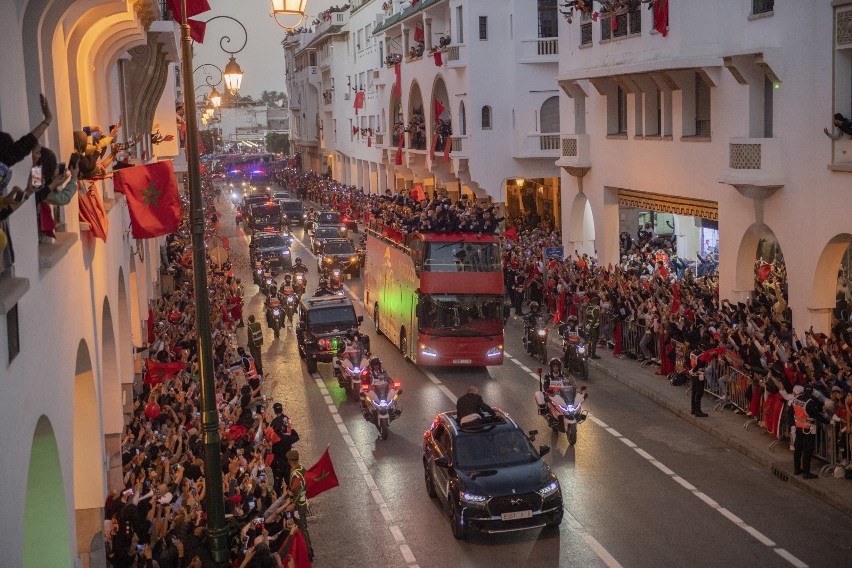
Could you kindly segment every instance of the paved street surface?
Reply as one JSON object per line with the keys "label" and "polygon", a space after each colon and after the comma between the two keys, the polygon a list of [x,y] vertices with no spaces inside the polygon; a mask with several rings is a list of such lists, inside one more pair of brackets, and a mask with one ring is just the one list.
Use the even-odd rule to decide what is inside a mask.
{"label": "paved street surface", "polygon": [[[404,360],[388,341],[377,336],[367,313],[359,307],[373,349],[393,377],[402,381],[402,416],[391,425],[389,440],[379,440],[376,428],[363,420],[357,402],[348,401],[331,373],[331,365],[320,364],[318,374],[309,375],[298,356],[295,336],[291,327],[276,341],[271,331],[266,332],[263,367],[279,381],[274,397],[281,401],[303,440],[297,445],[306,466],[313,464],[328,444],[341,486],[312,500],[311,534],[316,553],[315,566],[472,567],[476,566],[597,567],[726,566],[730,567],[849,566],[852,553],[852,520],[819,500],[774,478],[769,471],[631,389],[593,370],[588,383],[590,419],[580,426],[577,446],[570,448],[564,435],[552,435],[532,399],[538,383],[532,375],[538,365],[526,355],[520,342],[520,322],[511,319],[506,329],[506,364],[484,370],[444,369],[423,370]],[[421,457],[422,435],[437,412],[454,409],[455,400],[470,385],[478,385],[486,402],[509,412],[525,430],[539,429],[536,444],[549,444],[553,450],[544,458],[558,476],[563,489],[566,517],[558,531],[536,530],[498,535],[472,535],[466,542],[453,539],[448,518],[437,503],[425,494]],[[238,229],[232,239],[231,257],[246,289],[247,314],[254,313],[262,321],[262,298],[248,273],[247,242]],[[317,284],[314,256],[297,240],[292,249],[311,269],[308,292]],[[362,298],[361,279],[351,279],[346,287],[354,299]],[[233,217],[224,206],[223,230],[226,237],[233,228]],[[296,227],[294,234],[300,240],[304,232]],[[240,329],[240,343],[245,343],[245,330]]]}

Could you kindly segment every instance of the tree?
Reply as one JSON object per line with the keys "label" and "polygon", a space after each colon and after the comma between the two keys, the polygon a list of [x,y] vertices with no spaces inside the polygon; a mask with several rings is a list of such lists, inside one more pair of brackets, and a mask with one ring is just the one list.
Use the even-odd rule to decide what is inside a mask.
{"label": "tree", "polygon": [[201,130],[199,132],[201,141],[204,147],[204,153],[210,154],[218,152],[221,145],[221,138],[215,130]]}
{"label": "tree", "polygon": [[269,132],[266,136],[266,148],[267,152],[276,153],[283,153],[289,155],[289,135],[275,132]]}
{"label": "tree", "polygon": [[287,105],[288,97],[286,93],[273,90],[271,91],[264,90],[259,97],[258,102],[266,104],[265,106],[277,108]]}

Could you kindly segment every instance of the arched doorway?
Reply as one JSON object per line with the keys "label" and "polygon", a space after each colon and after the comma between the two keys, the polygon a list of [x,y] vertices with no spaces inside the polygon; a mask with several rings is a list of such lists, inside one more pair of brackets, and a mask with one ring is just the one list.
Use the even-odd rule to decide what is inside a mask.
{"label": "arched doorway", "polygon": [[105,297],[103,302],[102,319],[101,364],[101,383],[103,402],[102,406],[104,417],[104,442],[105,452],[108,457],[107,476],[107,485],[109,490],[117,489],[121,487],[123,479],[121,456],[121,436],[124,423],[122,411],[122,389],[117,347],[112,313],[110,306],[109,299]]}
{"label": "arched doorway", "polygon": [[775,234],[767,224],[755,223],[748,228],[741,240],[736,263],[736,291],[739,295],[752,293],[757,290],[761,292],[764,301],[769,304],[776,317],[783,317],[791,322],[791,315],[787,307],[788,295],[786,268],[781,247]]}
{"label": "arched doorway", "polygon": [[[435,80],[432,91],[431,116],[429,131],[433,129],[432,124],[436,130],[437,134],[436,140],[431,141],[435,146],[436,152],[443,152],[447,141],[447,137],[451,136],[453,132],[453,126],[449,96],[445,82],[442,76],[438,75]],[[436,136],[434,131],[432,136]]]}
{"label": "arched doorway", "polygon": [[852,234],[844,233],[831,238],[820,254],[814,277],[813,288],[812,307],[818,310],[825,310],[826,316],[820,326],[822,332],[827,332],[829,327],[839,320],[848,320],[852,311],[852,275],[850,271],[852,267]]}
{"label": "arched doorway", "polygon": [[586,254],[596,257],[595,248],[595,226],[593,214],[589,200],[584,194],[578,193],[573,200],[565,233],[564,242],[566,256],[571,255],[576,251],[581,255]]}
{"label": "arched doorway", "polygon": [[99,404],[91,356],[86,340],[81,340],[78,346],[74,383],[73,418],[73,468],[75,516],[76,520],[78,554],[84,558],[84,566],[90,556],[98,557],[105,554],[102,530],[103,522],[103,507],[105,499],[105,485],[103,461],[103,443]]}
{"label": "arched doorway", "polygon": [[409,134],[410,148],[418,150],[426,150],[427,146],[427,137],[424,107],[421,91],[418,82],[414,81],[411,88],[408,107],[408,114],[406,128]]}
{"label": "arched doorway", "polygon": [[391,140],[394,147],[399,147],[399,142],[401,136],[404,141],[405,118],[403,113],[401,97],[395,93],[395,89],[392,89],[389,108],[391,109],[390,120],[390,126]]}
{"label": "arched doorway", "polygon": [[23,568],[49,568],[73,565],[70,543],[65,491],[57,443],[52,426],[46,416],[40,416],[34,432],[29,462],[25,500],[23,539]]}

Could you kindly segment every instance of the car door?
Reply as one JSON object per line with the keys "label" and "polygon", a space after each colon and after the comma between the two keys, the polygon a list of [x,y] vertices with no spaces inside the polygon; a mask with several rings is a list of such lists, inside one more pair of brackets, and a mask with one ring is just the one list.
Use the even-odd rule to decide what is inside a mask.
{"label": "car door", "polygon": [[433,453],[431,461],[429,465],[431,469],[436,491],[444,503],[448,503],[449,480],[449,468],[445,467],[440,467],[435,464],[435,459],[442,457],[447,459],[450,464],[452,460],[451,443],[451,437],[447,429],[443,424],[438,424],[433,431]]}

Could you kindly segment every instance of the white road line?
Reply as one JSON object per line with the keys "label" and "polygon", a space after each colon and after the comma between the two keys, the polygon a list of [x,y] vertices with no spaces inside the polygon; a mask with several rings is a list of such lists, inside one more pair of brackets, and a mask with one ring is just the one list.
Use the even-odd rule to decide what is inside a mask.
{"label": "white road line", "polygon": [[808,565],[803,562],[791,554],[783,548],[775,548],[775,552],[780,556],[786,560],[796,568],[808,568]]}
{"label": "white road line", "polygon": [[606,427],[605,430],[615,437],[619,438],[623,436],[616,430],[610,427]]}
{"label": "white road line", "polygon": [[756,539],[766,546],[771,547],[775,547],[776,543],[749,525],[743,524],[741,528],[742,528]]}
{"label": "white road line", "polygon": [[651,460],[650,463],[656,467],[661,471],[667,475],[672,476],[674,475],[674,471],[669,468],[660,462],[656,460]]}
{"label": "white road line", "polygon": [[635,452],[647,460],[655,460],[655,458],[647,452],[642,449],[638,447],[635,447],[634,450]]}
{"label": "white road line", "polygon": [[441,384],[437,387],[452,401],[457,401],[459,397],[454,394],[446,385]]}
{"label": "white road line", "polygon": [[[404,536],[394,519],[375,480],[366,464],[364,459],[340,417],[337,407],[333,404],[328,404],[327,407],[338,427],[344,441],[347,445],[360,472],[378,508],[388,527],[408,568],[419,568],[416,562],[416,558],[408,545]],[[327,400],[333,402],[321,377],[317,372],[312,375],[320,391]],[[438,385],[447,392],[451,392],[443,385]]]}
{"label": "white road line", "polygon": [[689,491],[693,492],[697,491],[697,488],[678,475],[675,475],[671,477],[674,481]]}
{"label": "white road line", "polygon": [[598,556],[610,568],[622,568],[622,565],[589,533],[583,533],[581,536],[589,545]]}
{"label": "white road line", "polygon": [[693,494],[712,508],[716,509],[720,508],[720,504],[702,492],[701,491],[697,491]]}
{"label": "white road line", "polygon": [[637,447],[635,443],[634,443],[630,440],[627,438],[623,437],[618,439],[626,445],[631,448],[635,448]]}
{"label": "white road line", "polygon": [[442,383],[438,378],[432,371],[421,369],[421,370],[434,384],[438,385],[442,384]]}

